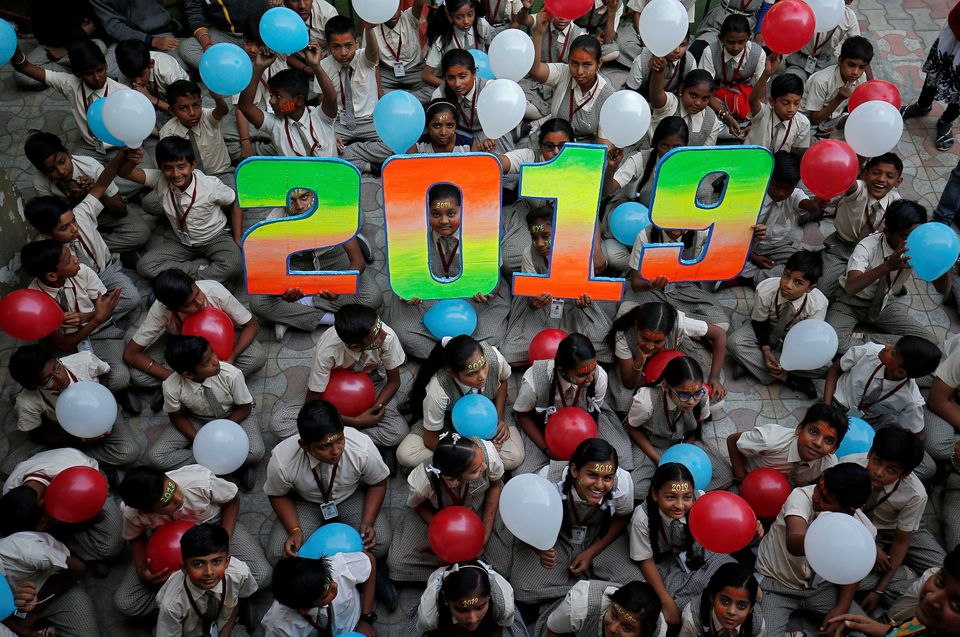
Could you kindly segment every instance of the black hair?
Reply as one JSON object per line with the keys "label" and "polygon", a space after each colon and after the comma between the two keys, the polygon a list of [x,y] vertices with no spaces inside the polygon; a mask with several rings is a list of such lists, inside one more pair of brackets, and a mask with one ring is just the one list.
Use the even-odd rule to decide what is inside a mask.
{"label": "black hair", "polygon": [[651,150],[644,166],[644,170],[636,189],[639,194],[651,177],[660,158],[658,154],[658,146],[667,137],[678,135],[683,139],[683,146],[689,142],[689,127],[683,118],[678,116],[668,116],[659,122],[654,132],[651,144]]}
{"label": "black hair", "polygon": [[554,219],[554,210],[548,206],[542,206],[540,207],[534,208],[527,212],[525,219],[526,226],[529,228],[535,225],[542,224],[548,224],[552,226]]}
{"label": "black hair", "polygon": [[425,119],[427,127],[429,127],[429,123],[433,116],[440,113],[445,112],[452,114],[455,120],[457,116],[456,106],[445,98],[437,98],[428,104],[425,110]]}
{"label": "black hair", "polygon": [[437,200],[452,199],[456,201],[457,206],[462,205],[462,195],[460,189],[455,185],[448,183],[436,183],[430,187],[427,194],[428,202],[431,203]]}
{"label": "black hair", "polygon": [[[694,357],[687,356],[679,356],[669,361],[664,367],[659,379],[647,379],[655,382],[662,381],[669,387],[676,387],[687,381],[704,382],[706,378],[701,366]],[[703,413],[708,402],[702,397],[693,409],[692,414],[697,423],[698,432],[709,414]]]}
{"label": "black hair", "polygon": [[874,49],[872,44],[867,38],[860,36],[852,36],[844,41],[841,46],[839,55],[839,59],[858,59],[863,61],[868,64],[871,64],[874,54]]}
{"label": "black hair", "polygon": [[650,584],[642,581],[634,581],[619,587],[610,597],[611,601],[630,613],[639,621],[639,634],[651,637],[656,634],[656,628],[662,609],[662,604],[656,592]]}
{"label": "black hair", "polygon": [[184,563],[190,559],[223,552],[229,554],[229,536],[226,530],[218,523],[203,523],[196,525],[185,532],[180,540],[181,555]]}
{"label": "black hair", "polygon": [[802,97],[804,93],[804,83],[798,76],[792,73],[786,73],[776,77],[771,81],[770,86],[769,94],[771,98],[775,99],[785,95],[794,94]]}
{"label": "black hair", "polygon": [[72,72],[76,75],[90,71],[102,66],[106,67],[106,59],[102,50],[92,40],[80,40],[71,44],[68,50],[68,58]]}
{"label": "black hair", "polygon": [[0,498],[0,534],[7,536],[18,532],[35,531],[44,514],[43,508],[40,504],[37,492],[27,485],[20,485],[10,490]]}
{"label": "black hair", "polygon": [[939,347],[930,341],[922,337],[911,335],[901,336],[894,347],[901,358],[903,368],[909,378],[919,378],[933,373],[936,369],[942,356],[942,352]]}
{"label": "black hair", "polygon": [[[452,49],[444,53],[440,65],[440,75],[442,80],[449,70],[454,67],[459,66],[465,67],[472,73],[476,74],[476,62],[472,55],[467,51],[463,49]],[[457,96],[444,80],[442,85],[443,95],[446,100],[456,104],[459,98]],[[441,15],[446,20],[445,12],[439,9],[432,12],[431,16]]]}
{"label": "black hair", "polygon": [[838,448],[847,432],[849,425],[849,421],[845,412],[841,409],[832,405],[820,402],[810,406],[799,423],[798,428],[811,423],[823,422],[837,431],[837,439],[836,443]]}
{"label": "black hair", "polygon": [[[774,154],[774,164],[771,176],[771,182],[796,187],[801,178],[800,169],[800,160],[794,153],[785,151],[779,151]],[[792,74],[786,74],[792,77],[797,77]]]}
{"label": "black hair", "polygon": [[132,78],[140,76],[149,66],[151,59],[149,53],[149,49],[144,41],[140,39],[131,39],[118,42],[115,48],[116,54],[117,65],[121,73],[128,78]]}
{"label": "black hair", "polygon": [[165,472],[150,466],[138,466],[128,470],[116,490],[124,504],[131,508],[147,512],[151,511],[163,496],[167,478]]}
{"label": "black hair", "polygon": [[884,222],[885,230],[891,233],[907,230],[913,227],[928,222],[928,214],[926,208],[917,202],[909,200],[901,199],[891,203],[887,208],[884,217]]}
{"label": "black hair", "polygon": [[20,253],[22,267],[28,274],[42,281],[47,274],[58,272],[58,267],[65,245],[53,239],[43,239],[25,244]]}
{"label": "black hair", "polygon": [[759,596],[759,585],[751,569],[744,566],[737,562],[729,562],[720,566],[710,579],[700,598],[699,615],[701,637],[715,637],[716,633],[712,617],[714,605],[714,598],[725,588],[746,589],[751,608],[744,621],[738,629],[738,634],[747,637],[752,637],[753,633],[754,615]]}
{"label": "black hair", "polygon": [[[685,465],[675,462],[668,462],[658,466],[652,478],[650,488],[646,498],[646,509],[648,517],[648,531],[651,549],[655,559],[661,555],[660,541],[663,523],[661,519],[659,506],[652,495],[665,485],[673,482],[689,484],[690,488],[694,489],[694,480],[691,472]],[[699,555],[699,564],[694,561],[698,559],[688,549],[687,566],[694,570],[703,564],[703,557]],[[693,548],[694,540],[687,523],[685,529],[684,544],[687,549]]]}
{"label": "black hair", "polygon": [[318,558],[284,557],[275,564],[273,572],[273,596],[280,604],[296,610],[312,608],[317,600],[323,598],[328,592],[333,579],[332,567],[328,558],[322,555]]}
{"label": "black hair", "polygon": [[485,597],[490,599],[487,612],[474,633],[480,635],[490,635],[497,627],[492,605],[490,577],[485,567],[478,561],[456,563],[446,569],[441,587],[437,594],[438,626],[437,635],[455,635],[457,630],[449,606],[459,601]]}
{"label": "black hair", "polygon": [[572,42],[570,46],[570,54],[578,50],[588,52],[599,65],[601,58],[601,45],[597,38],[589,34],[585,34],[576,37]]}
{"label": "black hair", "polygon": [[376,325],[379,316],[376,310],[368,306],[355,303],[342,306],[335,314],[334,328],[338,337],[347,345],[360,345],[369,336],[370,332]]}
{"label": "black hair", "polygon": [[784,271],[788,271],[799,274],[803,273],[803,278],[811,283],[816,284],[823,272],[823,268],[822,255],[821,251],[799,250],[789,257],[784,266]]}
{"label": "black hair", "polygon": [[306,100],[309,94],[309,78],[304,72],[298,69],[288,68],[277,72],[267,80],[267,85],[269,89],[275,92],[284,91],[294,98],[301,97]]}
{"label": "black hair", "polygon": [[172,335],[168,338],[165,348],[164,355],[167,365],[174,371],[180,374],[194,373],[210,346],[209,341],[201,336]]}
{"label": "black hair", "polygon": [[317,399],[305,403],[298,413],[297,420],[297,430],[302,442],[306,444],[313,444],[332,434],[344,432],[344,424],[339,413],[334,405],[322,399]]}
{"label": "black hair", "polygon": [[[596,359],[596,351],[591,341],[583,335],[578,333],[572,333],[560,341],[554,359],[554,366],[550,392],[550,406],[552,406],[560,386],[560,369],[572,371],[588,361]],[[588,389],[587,398],[593,398],[595,394],[596,374]]]}
{"label": "black hair", "polygon": [[52,195],[46,195],[31,199],[24,207],[24,215],[28,222],[38,231],[44,235],[50,236],[60,223],[60,217],[71,208],[66,202]]}
{"label": "black hair", "polygon": [[702,69],[693,69],[684,75],[679,91],[681,94],[688,89],[704,84],[708,84],[712,93],[718,88],[718,83],[711,73]]}
{"label": "black hair", "polygon": [[326,23],[324,29],[324,37],[327,42],[331,40],[333,36],[346,34],[350,34],[356,37],[356,33],[353,21],[349,18],[341,15],[337,15],[329,19]]}
{"label": "black hair", "polygon": [[[591,438],[583,441],[577,446],[568,462],[567,472],[562,483],[562,492],[565,497],[575,488],[575,478],[572,471],[574,467],[581,471],[588,463],[595,462],[603,463],[610,462],[613,466],[615,476],[619,466],[619,458],[616,449],[606,441],[601,438]],[[613,489],[604,495],[598,506],[605,514],[601,535],[605,532],[611,517],[610,509],[604,505],[612,497]],[[568,516],[564,516],[564,525],[568,520]]]}
{"label": "black hair", "polygon": [[718,38],[722,41],[723,37],[731,33],[750,34],[751,30],[750,24],[746,16],[735,14],[729,14],[723,21],[720,27]]}
{"label": "black hair", "polygon": [[177,80],[169,85],[166,90],[167,102],[172,106],[178,98],[189,96],[200,99],[202,95],[200,87],[194,82],[190,80]]}
{"label": "black hair", "polygon": [[870,158],[865,162],[862,172],[865,172],[874,167],[881,164],[891,164],[899,174],[902,174],[904,169],[903,163],[900,157],[896,153],[888,152],[878,156]]}
{"label": "black hair", "polygon": [[35,344],[20,346],[11,356],[8,366],[10,376],[25,389],[32,390],[38,389],[43,380],[42,376],[44,367],[55,358],[42,346]]}
{"label": "black hair", "polygon": [[[459,479],[462,474],[471,466],[477,453],[480,449],[479,445],[469,438],[450,433],[442,434],[433,453],[431,464],[441,471],[441,476],[428,471],[427,476],[432,489],[437,499],[438,509],[444,508],[443,496],[444,492],[442,476]],[[448,504],[459,504],[454,501]]]}
{"label": "black hair", "polygon": [[898,464],[903,470],[904,477],[917,468],[923,462],[924,450],[922,444],[913,433],[894,425],[883,427],[877,430],[870,449],[871,454],[884,461]]}
{"label": "black hair", "polygon": [[33,166],[42,173],[44,172],[43,165],[47,159],[58,152],[62,152],[69,155],[69,152],[60,138],[51,133],[42,131],[32,131],[24,143],[24,153]]}
{"label": "black hair", "polygon": [[172,136],[161,139],[156,146],[155,153],[157,164],[162,167],[163,163],[174,162],[185,160],[191,164],[196,161],[196,157],[190,142],[186,139],[175,136]]}
{"label": "black hair", "polygon": [[265,11],[262,10],[251,13],[243,23],[242,32],[244,41],[263,47],[265,44],[260,33],[260,22]]}
{"label": "black hair", "polygon": [[866,468],[858,464],[850,462],[843,462],[827,469],[823,473],[821,478],[823,487],[836,501],[842,507],[846,509],[857,509],[862,507],[867,503],[872,491],[872,483],[869,473]]}
{"label": "black hair", "polygon": [[955,547],[952,551],[947,554],[944,559],[943,569],[954,579],[960,579],[960,547]]}
{"label": "black hair", "polygon": [[475,18],[474,27],[476,23],[484,14],[484,3],[473,0],[448,0],[443,7],[438,7],[429,13],[427,25],[427,42],[431,47],[439,40],[441,44],[441,50],[447,47],[453,39],[455,28],[449,16],[468,3],[475,9]]}
{"label": "black hair", "polygon": [[626,338],[626,333],[633,329],[639,331],[648,330],[669,335],[673,333],[677,318],[677,312],[674,307],[666,303],[658,302],[650,302],[632,308],[621,316],[614,320],[606,337],[607,342],[611,349],[615,349],[618,334],[623,334]]}
{"label": "black hair", "polygon": [[566,135],[570,141],[575,141],[575,134],[571,124],[567,120],[557,117],[548,120],[540,127],[539,134],[539,139],[543,140],[546,135],[554,133],[561,133]]}
{"label": "black hair", "polygon": [[188,302],[193,292],[193,288],[196,283],[194,279],[181,270],[173,268],[164,271],[157,275],[153,282],[152,289],[157,300],[161,302],[169,310],[175,312]]}
{"label": "black hair", "polygon": [[[653,74],[645,70],[642,84],[638,88],[634,89],[649,101],[649,86]],[[671,76],[670,81],[672,81],[674,77],[678,77],[682,80],[686,73],[687,52],[685,51],[683,56],[677,61],[677,66],[674,75]],[[680,44],[687,44],[689,49],[689,41],[690,35],[688,30]]]}
{"label": "black hair", "polygon": [[481,344],[469,335],[459,335],[454,337],[445,345],[439,343],[435,346],[426,360],[419,368],[408,397],[409,406],[413,423],[423,418],[423,401],[426,396],[426,388],[432,378],[444,368],[456,372],[465,370],[468,362],[478,351],[482,353]]}

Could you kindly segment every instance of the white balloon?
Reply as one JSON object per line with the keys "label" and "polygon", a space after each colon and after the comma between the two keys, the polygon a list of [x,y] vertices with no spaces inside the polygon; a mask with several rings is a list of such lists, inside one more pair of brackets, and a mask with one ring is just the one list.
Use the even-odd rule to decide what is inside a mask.
{"label": "white balloon", "polygon": [[845,10],[845,5],[843,0],[806,0],[806,2],[814,12],[815,18],[815,31],[818,33],[824,33],[839,26],[843,18]]}
{"label": "white balloon", "polygon": [[478,114],[483,131],[488,138],[494,140],[513,130],[523,119],[526,107],[526,98],[521,87],[514,80],[504,79],[495,79],[486,84],[478,97],[477,104]]}
{"label": "white balloon", "polygon": [[525,77],[532,67],[534,60],[534,46],[531,37],[518,29],[506,29],[494,37],[488,51],[490,65],[495,77],[512,80],[518,82]]}
{"label": "white balloon", "polygon": [[563,506],[557,485],[538,475],[529,473],[514,476],[504,487],[500,497],[499,510],[505,525],[515,537],[539,550],[547,550],[554,547],[561,527],[563,516]]}
{"label": "white balloon", "polygon": [[646,100],[637,92],[630,90],[620,90],[611,95],[602,105],[600,115],[600,129],[604,132],[604,136],[619,148],[627,147],[639,141],[648,131],[651,120],[651,110]]}
{"label": "white balloon", "polygon": [[827,581],[839,585],[844,585],[861,581],[872,569],[876,560],[876,544],[870,531],[856,517],[836,512],[823,512],[809,526],[805,535],[804,546],[805,555],[813,571]]}
{"label": "white balloon", "polygon": [[89,381],[72,382],[57,398],[55,411],[58,422],[67,433],[80,438],[94,438],[110,432],[116,420],[118,411],[116,400],[108,388],[97,382]]}
{"label": "white balloon", "polygon": [[902,135],[904,126],[902,117],[898,109],[890,103],[879,100],[871,100],[860,105],[848,116],[844,129],[845,141],[862,157],[875,157],[890,151],[895,148]]}
{"label": "white balloon", "polygon": [[832,361],[838,349],[838,339],[835,329],[828,322],[818,319],[806,319],[795,324],[786,334],[780,358],[780,365],[785,370],[790,371],[819,369]]}
{"label": "white balloon", "polygon": [[146,97],[138,91],[132,90],[113,91],[105,98],[103,109],[103,120],[106,127],[111,134],[122,141],[130,148],[140,148],[143,142],[154,130],[156,123],[156,113],[154,107]]}
{"label": "white balloon", "polygon": [[391,19],[396,13],[399,6],[399,0],[353,0],[353,7],[356,13],[360,18],[369,23],[374,25],[383,23]]}
{"label": "white balloon", "polygon": [[193,442],[193,454],[196,461],[218,475],[230,474],[240,468],[246,460],[249,452],[249,440],[244,430],[239,424],[227,419],[219,419],[208,422],[200,428]]}
{"label": "white balloon", "polygon": [[679,0],[655,0],[642,9],[639,21],[639,34],[644,45],[655,55],[661,57],[665,56],[678,47],[687,35],[690,26],[688,11]]}

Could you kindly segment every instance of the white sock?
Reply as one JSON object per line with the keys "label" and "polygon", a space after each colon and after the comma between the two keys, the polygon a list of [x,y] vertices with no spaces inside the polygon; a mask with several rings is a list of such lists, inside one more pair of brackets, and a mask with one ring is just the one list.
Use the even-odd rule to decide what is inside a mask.
{"label": "white sock", "polygon": [[335,321],[335,315],[330,312],[326,312],[320,320],[320,325],[333,325]]}

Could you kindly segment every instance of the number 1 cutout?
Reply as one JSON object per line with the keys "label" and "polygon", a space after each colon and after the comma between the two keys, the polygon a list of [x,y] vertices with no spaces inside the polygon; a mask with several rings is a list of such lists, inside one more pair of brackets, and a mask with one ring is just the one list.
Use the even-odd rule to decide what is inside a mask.
{"label": "number 1 cutout", "polygon": [[[729,146],[704,148],[680,148],[669,152],[658,164],[650,209],[652,222],[659,228],[674,229],[710,230],[707,242],[697,259],[688,262],[682,259],[683,243],[663,243],[644,245],[640,263],[640,273],[647,281],[664,275],[671,282],[716,281],[732,279],[740,274],[748,257],[753,235],[752,226],[757,222],[773,165],[773,156],[766,148],[758,146]],[[705,176],[718,172],[727,174],[726,183],[718,203],[710,205],[699,204],[696,191]]]}
{"label": "number 1 cutout", "polygon": [[307,295],[323,291],[339,294],[355,294],[359,271],[289,271],[289,259],[293,253],[342,245],[352,239],[359,230],[359,200],[360,174],[352,164],[336,158],[269,158],[257,157],[242,162],[237,171],[238,204],[242,207],[287,207],[289,190],[301,187],[315,192],[315,207],[303,214],[259,222],[245,233],[242,241],[248,294],[281,294],[290,288],[300,288]]}
{"label": "number 1 cutout", "polygon": [[535,296],[545,293],[557,298],[577,298],[586,293],[595,301],[619,301],[623,293],[624,279],[595,277],[593,273],[593,250],[601,248],[594,245],[599,203],[606,160],[606,146],[568,143],[554,159],[546,163],[522,165],[520,176],[520,196],[555,200],[555,208],[548,273],[544,275],[525,273],[514,273],[513,289],[514,295]]}

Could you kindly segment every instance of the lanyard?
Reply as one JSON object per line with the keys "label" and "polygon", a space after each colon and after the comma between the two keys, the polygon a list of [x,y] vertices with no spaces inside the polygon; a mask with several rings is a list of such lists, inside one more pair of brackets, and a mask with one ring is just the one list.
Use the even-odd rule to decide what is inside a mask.
{"label": "lanyard", "polygon": [[329,502],[338,468],[339,464],[339,460],[335,465],[334,463],[331,473],[330,482],[328,486],[324,487],[322,480],[318,472],[315,468],[311,467],[311,472],[321,493],[324,503]]}
{"label": "lanyard", "polygon": [[902,479],[898,479],[893,488],[889,493],[885,493],[883,497],[879,498],[877,502],[870,506],[865,505],[862,509],[863,512],[868,515],[885,502],[896,492],[899,487],[901,483]]}
{"label": "lanyard", "polygon": [[875,226],[872,221],[872,217],[870,209],[871,206],[868,198],[868,202],[865,204],[864,213],[864,219],[871,233],[876,232],[885,219],[885,209],[882,209],[882,213]]}
{"label": "lanyard", "polygon": [[[818,33],[815,37],[813,50],[809,56],[815,58],[820,49],[831,40],[832,37],[838,27],[834,27],[832,30],[825,34]],[[820,41],[821,35],[824,38],[822,42]]]}
{"label": "lanyard", "polygon": [[174,187],[168,191],[172,203],[174,207],[178,226],[181,231],[186,231],[186,220],[195,203],[197,196],[197,180],[194,175],[193,182],[194,186],[189,206],[184,211],[178,197],[174,197]]}
{"label": "lanyard", "polygon": [[[81,82],[80,88],[85,110],[89,106],[88,98],[84,86],[83,82]],[[109,94],[109,81],[104,87],[104,93],[103,97],[106,98]],[[94,96],[95,92],[91,94],[91,98]]]}
{"label": "lanyard", "polygon": [[[555,61],[552,54],[553,48],[552,25],[548,23],[547,34],[547,40],[548,44],[547,51],[548,62],[553,62]],[[568,26],[567,33],[564,37],[564,42],[559,55],[556,61],[561,62],[565,61],[565,56],[570,39],[570,34],[569,32],[570,26]],[[557,32],[558,37],[564,33],[562,30]]]}
{"label": "lanyard", "polygon": [[[219,601],[216,614],[211,623],[215,624],[223,609],[228,590],[226,577],[222,581],[223,587],[223,591]],[[196,602],[190,593],[189,589],[185,584],[184,589],[191,607],[200,619],[202,624],[204,621],[204,615],[200,610]]]}
{"label": "lanyard", "polygon": [[741,53],[741,57],[734,70],[730,80],[727,79],[727,68],[728,62],[725,62],[723,58],[724,51],[721,50],[720,55],[722,82],[725,85],[732,85],[737,79],[742,66],[748,54],[748,50],[746,47]]}
{"label": "lanyard", "polygon": [[[809,297],[805,295],[801,305],[792,319],[786,324],[785,329],[789,329],[798,319],[802,315]],[[779,290],[775,297],[774,302],[775,311],[777,319],[779,319],[781,308],[783,304],[776,302],[780,295]]]}
{"label": "lanyard", "polygon": [[450,254],[449,259],[445,258],[444,251],[440,240],[438,239],[436,243],[440,258],[442,268],[445,274],[448,276],[459,248],[459,241],[454,247]]}
{"label": "lanyard", "polygon": [[683,413],[679,408],[677,416],[672,418],[669,412],[669,396],[668,394],[669,390],[663,390],[663,409],[665,417],[671,429],[683,418]]}
{"label": "lanyard", "polygon": [[301,615],[305,620],[309,624],[318,631],[319,635],[326,636],[332,636],[334,628],[334,619],[335,615],[332,603],[324,608],[326,608],[328,615],[328,623],[326,628],[325,628],[315,621],[306,613],[301,613]]}
{"label": "lanyard", "polygon": [[[479,39],[478,34],[477,26],[475,21],[472,27],[473,35],[473,40],[474,48],[483,51],[482,45]],[[456,48],[463,49],[467,49],[467,47],[462,45],[461,44],[457,35],[457,30],[455,27],[453,34],[453,38],[457,46]]]}
{"label": "lanyard", "polygon": [[[313,156],[314,150],[319,146],[319,142],[316,137],[312,118],[308,114],[310,136],[313,143],[308,150],[305,148],[306,155]],[[304,156],[295,149],[290,133],[289,126],[289,120],[288,118],[283,121],[287,140],[292,152],[297,156]],[[306,138],[302,135],[302,131],[300,131],[302,140],[306,148]]]}
{"label": "lanyard", "polygon": [[[582,387],[581,385],[576,385],[576,389],[573,401],[572,401],[571,405],[574,406],[578,405]],[[558,391],[560,399],[561,404],[564,408],[568,406],[566,403],[564,396],[565,392],[560,385],[558,380]]]}
{"label": "lanyard", "polygon": [[595,515],[599,508],[593,508],[585,517],[581,519],[577,511],[576,505],[573,499],[572,491],[567,493],[567,499],[569,506],[570,514],[575,526],[583,526]]}
{"label": "lanyard", "polygon": [[[466,127],[467,132],[472,132],[474,124],[476,112],[476,104],[480,87],[476,85],[477,81],[475,77],[474,94],[471,103],[471,114],[469,123]],[[465,113],[462,108],[461,101],[463,100],[458,99],[456,104],[457,110],[463,123],[466,124],[467,119]]]}
{"label": "lanyard", "polygon": [[[778,152],[783,149],[789,138],[794,120],[792,118],[788,121],[786,130],[782,141],[779,147],[773,152]],[[775,135],[777,124],[775,121],[777,117],[776,113],[772,113],[771,118],[771,147],[776,146],[776,135]]]}
{"label": "lanyard", "polygon": [[[502,0],[498,0],[491,14],[488,10],[487,14],[491,17],[492,20],[497,21],[499,20],[498,13],[499,15],[499,10],[501,6]],[[489,9],[490,5],[488,1],[486,4],[486,8]]]}
{"label": "lanyard", "polygon": [[574,92],[574,81],[571,76],[571,85],[569,93],[568,121],[572,122],[573,117],[588,104],[592,100],[597,89],[600,83],[598,77],[595,81],[595,83],[582,102],[576,104],[576,108],[574,108],[575,101]]}
{"label": "lanyard", "polygon": [[865,386],[860,400],[858,404],[858,410],[865,413],[874,405],[890,397],[906,385],[909,379],[904,380],[877,400],[867,403],[866,396],[873,381],[876,376],[884,366],[883,363],[878,365],[870,376]]}
{"label": "lanyard", "polygon": [[77,241],[80,245],[83,251],[86,253],[90,260],[94,265],[99,274],[100,267],[96,257],[94,253],[91,248],[87,245],[82,236],[82,234],[78,234]]}
{"label": "lanyard", "polygon": [[383,24],[379,25],[380,34],[388,50],[394,57],[397,63],[401,61],[402,41],[402,25],[400,21],[398,21],[397,28],[398,41],[396,50],[391,46],[383,27]]}

